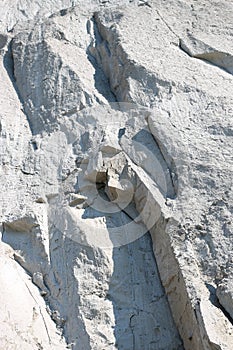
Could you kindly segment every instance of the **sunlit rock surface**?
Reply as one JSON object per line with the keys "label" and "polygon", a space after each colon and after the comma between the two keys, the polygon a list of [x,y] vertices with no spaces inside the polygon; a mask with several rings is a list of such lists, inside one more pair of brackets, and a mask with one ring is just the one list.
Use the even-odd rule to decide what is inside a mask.
{"label": "sunlit rock surface", "polygon": [[233,6],[230,1],[80,1],[26,1],[1,1],[0,26],[0,93],[1,206],[0,279],[1,285],[0,308],[0,349],[61,349],[86,350],[90,349],[155,350],[232,350],[233,314],[232,173],[233,102],[232,97],[233,70],[232,27]]}

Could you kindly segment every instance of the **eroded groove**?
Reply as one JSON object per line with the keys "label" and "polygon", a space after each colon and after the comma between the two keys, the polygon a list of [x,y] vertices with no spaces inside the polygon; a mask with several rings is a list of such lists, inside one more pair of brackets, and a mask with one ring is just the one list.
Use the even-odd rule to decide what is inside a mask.
{"label": "eroded groove", "polygon": [[[158,77],[153,73],[148,71],[144,66],[137,63],[137,62],[130,58],[123,48],[120,42],[120,38],[117,29],[113,24],[110,28],[104,25],[101,16],[104,14],[96,12],[94,16],[99,32],[103,40],[97,47],[99,61],[109,81],[112,90],[117,98],[118,102],[124,102],[135,103],[145,105],[142,101],[134,96],[134,90],[131,86],[131,81],[135,82],[139,91],[141,91],[146,100],[149,99],[145,107],[150,107],[150,96],[157,96],[160,90],[170,91],[170,83],[167,81]],[[122,15],[120,11],[114,14],[117,22]],[[113,21],[114,24],[115,17]]]}
{"label": "eroded groove", "polygon": [[[22,105],[22,110],[24,105],[23,103],[23,100],[20,93],[19,89],[17,85],[14,69],[14,62],[12,46],[13,42],[14,39],[11,39],[7,46],[7,50],[4,55],[3,58],[3,65],[9,77],[13,87],[16,93],[18,98]],[[23,112],[25,113],[24,109]]]}
{"label": "eroded groove", "polygon": [[171,198],[175,198],[178,192],[178,185],[177,170],[174,161],[171,157],[169,153],[165,148],[159,139],[156,137],[155,132],[153,132],[150,124],[149,117],[148,119],[148,127],[154,139],[157,146],[160,151],[162,156],[163,156],[164,161],[167,165],[169,172],[171,184],[173,190],[171,193]]}
{"label": "eroded groove", "polygon": [[[92,20],[88,20],[87,25],[88,31],[91,35],[90,26],[91,24],[93,28],[93,35],[92,40],[88,48],[87,49],[87,55],[88,59],[91,63],[93,66],[95,70],[94,81],[95,79],[95,87],[99,92],[101,94],[105,97],[108,102],[117,102],[117,98],[111,86],[103,68],[100,63],[101,63],[101,60],[99,60],[99,54],[97,48],[104,40],[101,35],[98,28],[95,18],[94,14],[91,19]],[[110,94],[106,92],[109,91],[112,93]]]}

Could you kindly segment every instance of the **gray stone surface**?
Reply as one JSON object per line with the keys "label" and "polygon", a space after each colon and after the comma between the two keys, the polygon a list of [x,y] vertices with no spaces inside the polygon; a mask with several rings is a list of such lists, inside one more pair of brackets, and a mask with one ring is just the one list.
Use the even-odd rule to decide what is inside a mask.
{"label": "gray stone surface", "polygon": [[229,350],[233,349],[232,300],[232,170],[233,122],[232,85],[233,81],[232,28],[233,4],[229,1],[87,1],[1,1],[0,20],[0,71],[1,231],[0,254],[1,265],[0,330],[0,349],[61,349],[86,350],[90,349],[155,350]]}

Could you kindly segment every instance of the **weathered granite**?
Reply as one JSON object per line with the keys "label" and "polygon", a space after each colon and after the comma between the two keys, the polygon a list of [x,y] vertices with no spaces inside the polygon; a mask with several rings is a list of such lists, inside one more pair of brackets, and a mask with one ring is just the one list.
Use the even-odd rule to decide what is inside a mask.
{"label": "weathered granite", "polygon": [[0,305],[0,347],[7,349],[108,349],[195,350],[232,349],[232,273],[232,145],[233,130],[232,121],[232,23],[233,7],[231,1],[88,1],[1,1],[0,28],[0,78],[1,212],[0,277],[2,289]]}

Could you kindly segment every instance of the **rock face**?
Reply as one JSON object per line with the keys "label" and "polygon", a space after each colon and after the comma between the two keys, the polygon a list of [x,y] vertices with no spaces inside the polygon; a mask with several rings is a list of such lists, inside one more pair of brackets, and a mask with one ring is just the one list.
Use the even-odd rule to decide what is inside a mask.
{"label": "rock face", "polygon": [[231,1],[109,1],[26,1],[1,1],[0,26],[0,77],[1,212],[0,271],[1,290],[0,303],[0,349],[61,349],[86,350],[90,349],[153,350],[231,350],[233,346],[233,265],[232,214],[233,208],[232,179],[233,113],[232,90],[233,77],[232,26],[233,6]]}

